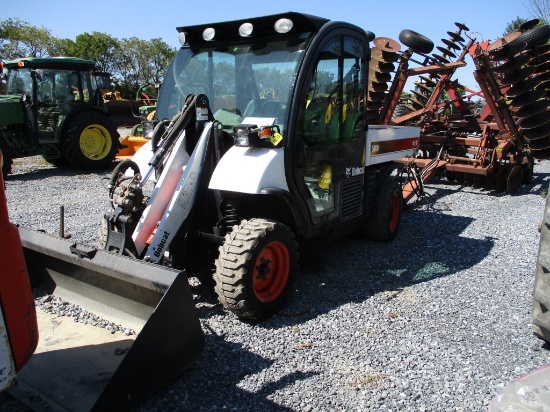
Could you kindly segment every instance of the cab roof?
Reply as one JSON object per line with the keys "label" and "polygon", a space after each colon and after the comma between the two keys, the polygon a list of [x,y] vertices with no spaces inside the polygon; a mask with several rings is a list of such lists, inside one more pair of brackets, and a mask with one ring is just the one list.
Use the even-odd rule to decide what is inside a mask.
{"label": "cab roof", "polygon": [[47,58],[37,57],[25,57],[3,62],[5,67],[9,69],[20,68],[25,67],[39,69],[56,69],[79,70],[93,70],[95,66],[95,61],[71,57],[51,57]]}
{"label": "cab roof", "polygon": [[[203,34],[206,29],[214,29],[215,36],[211,41],[229,42],[242,40],[245,38],[253,39],[267,36],[288,35],[295,37],[303,33],[318,31],[324,25],[331,20],[306,14],[291,12],[277,14],[260,17],[249,18],[223,22],[177,27],[178,32],[185,35],[185,44],[190,45],[204,44],[210,41],[203,39]],[[276,22],[282,19],[289,19],[292,23],[292,28],[287,32],[283,34],[277,33],[274,27]],[[248,37],[244,37],[239,34],[239,28],[246,23],[251,24],[253,28],[252,32]]]}

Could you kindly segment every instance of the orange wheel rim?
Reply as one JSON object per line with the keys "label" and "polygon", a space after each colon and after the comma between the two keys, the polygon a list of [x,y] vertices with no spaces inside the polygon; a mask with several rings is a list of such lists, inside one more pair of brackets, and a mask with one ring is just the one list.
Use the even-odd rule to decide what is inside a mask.
{"label": "orange wheel rim", "polygon": [[397,227],[399,219],[400,205],[400,200],[398,195],[394,194],[392,197],[391,204],[391,214],[389,222],[389,228],[391,232],[395,231]]}
{"label": "orange wheel rim", "polygon": [[290,272],[290,256],[288,250],[284,244],[274,240],[264,247],[257,258],[254,266],[253,277],[253,287],[255,295],[261,302],[268,303],[274,301],[284,290],[288,280]]}

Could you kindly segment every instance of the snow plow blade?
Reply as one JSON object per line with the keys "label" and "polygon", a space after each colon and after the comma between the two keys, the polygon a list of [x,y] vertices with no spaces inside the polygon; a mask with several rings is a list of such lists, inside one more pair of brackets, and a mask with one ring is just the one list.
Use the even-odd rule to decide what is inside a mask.
{"label": "snow plow blade", "polygon": [[18,376],[18,385],[9,392],[34,410],[62,411],[123,410],[134,406],[174,379],[199,359],[204,347],[204,336],[193,300],[186,273],[74,244],[64,239],[19,227],[19,231],[32,285],[111,322],[134,330],[137,335],[129,336],[120,332],[114,333],[102,328],[78,322],[72,317],[54,315],[37,310],[40,336],[38,346],[32,358]]}

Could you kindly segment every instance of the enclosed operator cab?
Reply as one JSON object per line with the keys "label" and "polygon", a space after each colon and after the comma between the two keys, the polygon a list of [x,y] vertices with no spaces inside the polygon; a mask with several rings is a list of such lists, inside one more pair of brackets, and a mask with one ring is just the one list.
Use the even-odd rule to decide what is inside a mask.
{"label": "enclosed operator cab", "polygon": [[[267,210],[266,214],[290,223],[297,233],[308,238],[322,234],[356,226],[356,219],[365,217],[374,205],[366,199],[381,169],[366,174],[367,142],[366,102],[368,63],[370,56],[369,42],[374,38],[373,34],[353,25],[297,13],[284,14],[237,21],[178,28],[182,46],[168,70],[160,92],[157,115],[159,119],[170,119],[182,106],[188,94],[205,94],[209,100],[214,119],[218,121],[231,147],[221,160],[213,174],[209,188],[223,191],[231,198],[231,192],[239,195],[240,213],[245,215]],[[252,202],[243,201],[246,195],[265,194],[265,203],[258,209],[258,197]],[[415,151],[414,142],[408,140],[407,153]]]}
{"label": "enclosed operator cab", "polygon": [[[181,47],[168,69],[159,94],[156,125],[151,141],[155,155],[146,154],[145,168],[135,162],[126,164],[135,172],[131,185],[118,176],[122,169],[114,170],[110,185],[114,212],[106,213],[108,233],[105,249],[135,256],[153,263],[168,263],[177,267],[214,275],[218,297],[223,306],[244,318],[258,319],[275,313],[289,292],[297,269],[297,240],[334,237],[362,229],[372,239],[385,241],[393,239],[398,231],[402,204],[402,192],[394,160],[415,154],[420,134],[418,128],[387,126],[368,126],[367,121],[368,66],[373,35],[353,25],[297,13],[286,14],[178,28]],[[147,177],[152,175],[151,166],[158,178],[151,198],[138,194]],[[144,204],[134,208],[135,199],[145,199]]]}
{"label": "enclosed operator cab", "polygon": [[27,119],[39,132],[40,139],[47,139],[54,140],[56,136],[56,130],[60,127],[64,117],[79,107],[94,104],[94,99],[97,99],[95,82],[91,72],[96,64],[92,61],[70,58],[47,59],[37,58],[23,58],[5,62],[5,66],[8,70],[6,90],[7,95],[18,96],[26,103]]}

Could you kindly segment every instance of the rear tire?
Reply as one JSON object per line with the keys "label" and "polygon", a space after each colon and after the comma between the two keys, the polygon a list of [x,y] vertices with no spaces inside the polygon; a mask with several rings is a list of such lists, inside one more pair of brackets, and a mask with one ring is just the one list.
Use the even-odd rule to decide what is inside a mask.
{"label": "rear tire", "polygon": [[386,171],[385,177],[383,176],[376,194],[375,204],[372,212],[367,219],[364,228],[364,233],[369,239],[377,241],[386,242],[393,240],[397,234],[399,226],[403,204],[402,188],[399,182],[399,176],[392,173],[395,168],[391,168]]}
{"label": "rear tire", "polygon": [[265,318],[270,316],[279,310],[291,291],[298,268],[298,246],[290,229],[281,223],[262,219],[244,220],[227,235],[224,243],[219,249],[219,256],[215,262],[216,268],[214,276],[216,293],[221,304],[228,310],[243,318],[256,320]]}
{"label": "rear tire", "polygon": [[111,164],[115,157],[119,147],[119,135],[116,128],[107,115],[94,111],[88,111],[76,115],[70,120],[65,129],[63,136],[63,151],[66,158],[73,167],[84,170],[100,169],[105,168]]}
{"label": "rear tire", "polygon": [[13,158],[11,152],[8,148],[4,147],[4,144],[0,144],[0,149],[2,152],[2,175],[5,177],[12,173]]}
{"label": "rear tire", "polygon": [[533,294],[533,300],[532,315],[534,328],[533,331],[535,336],[550,343],[550,290],[548,287],[550,272],[550,196],[547,196],[545,206],[544,215],[540,230],[541,234],[540,237],[537,261],[535,273],[535,282]]}

